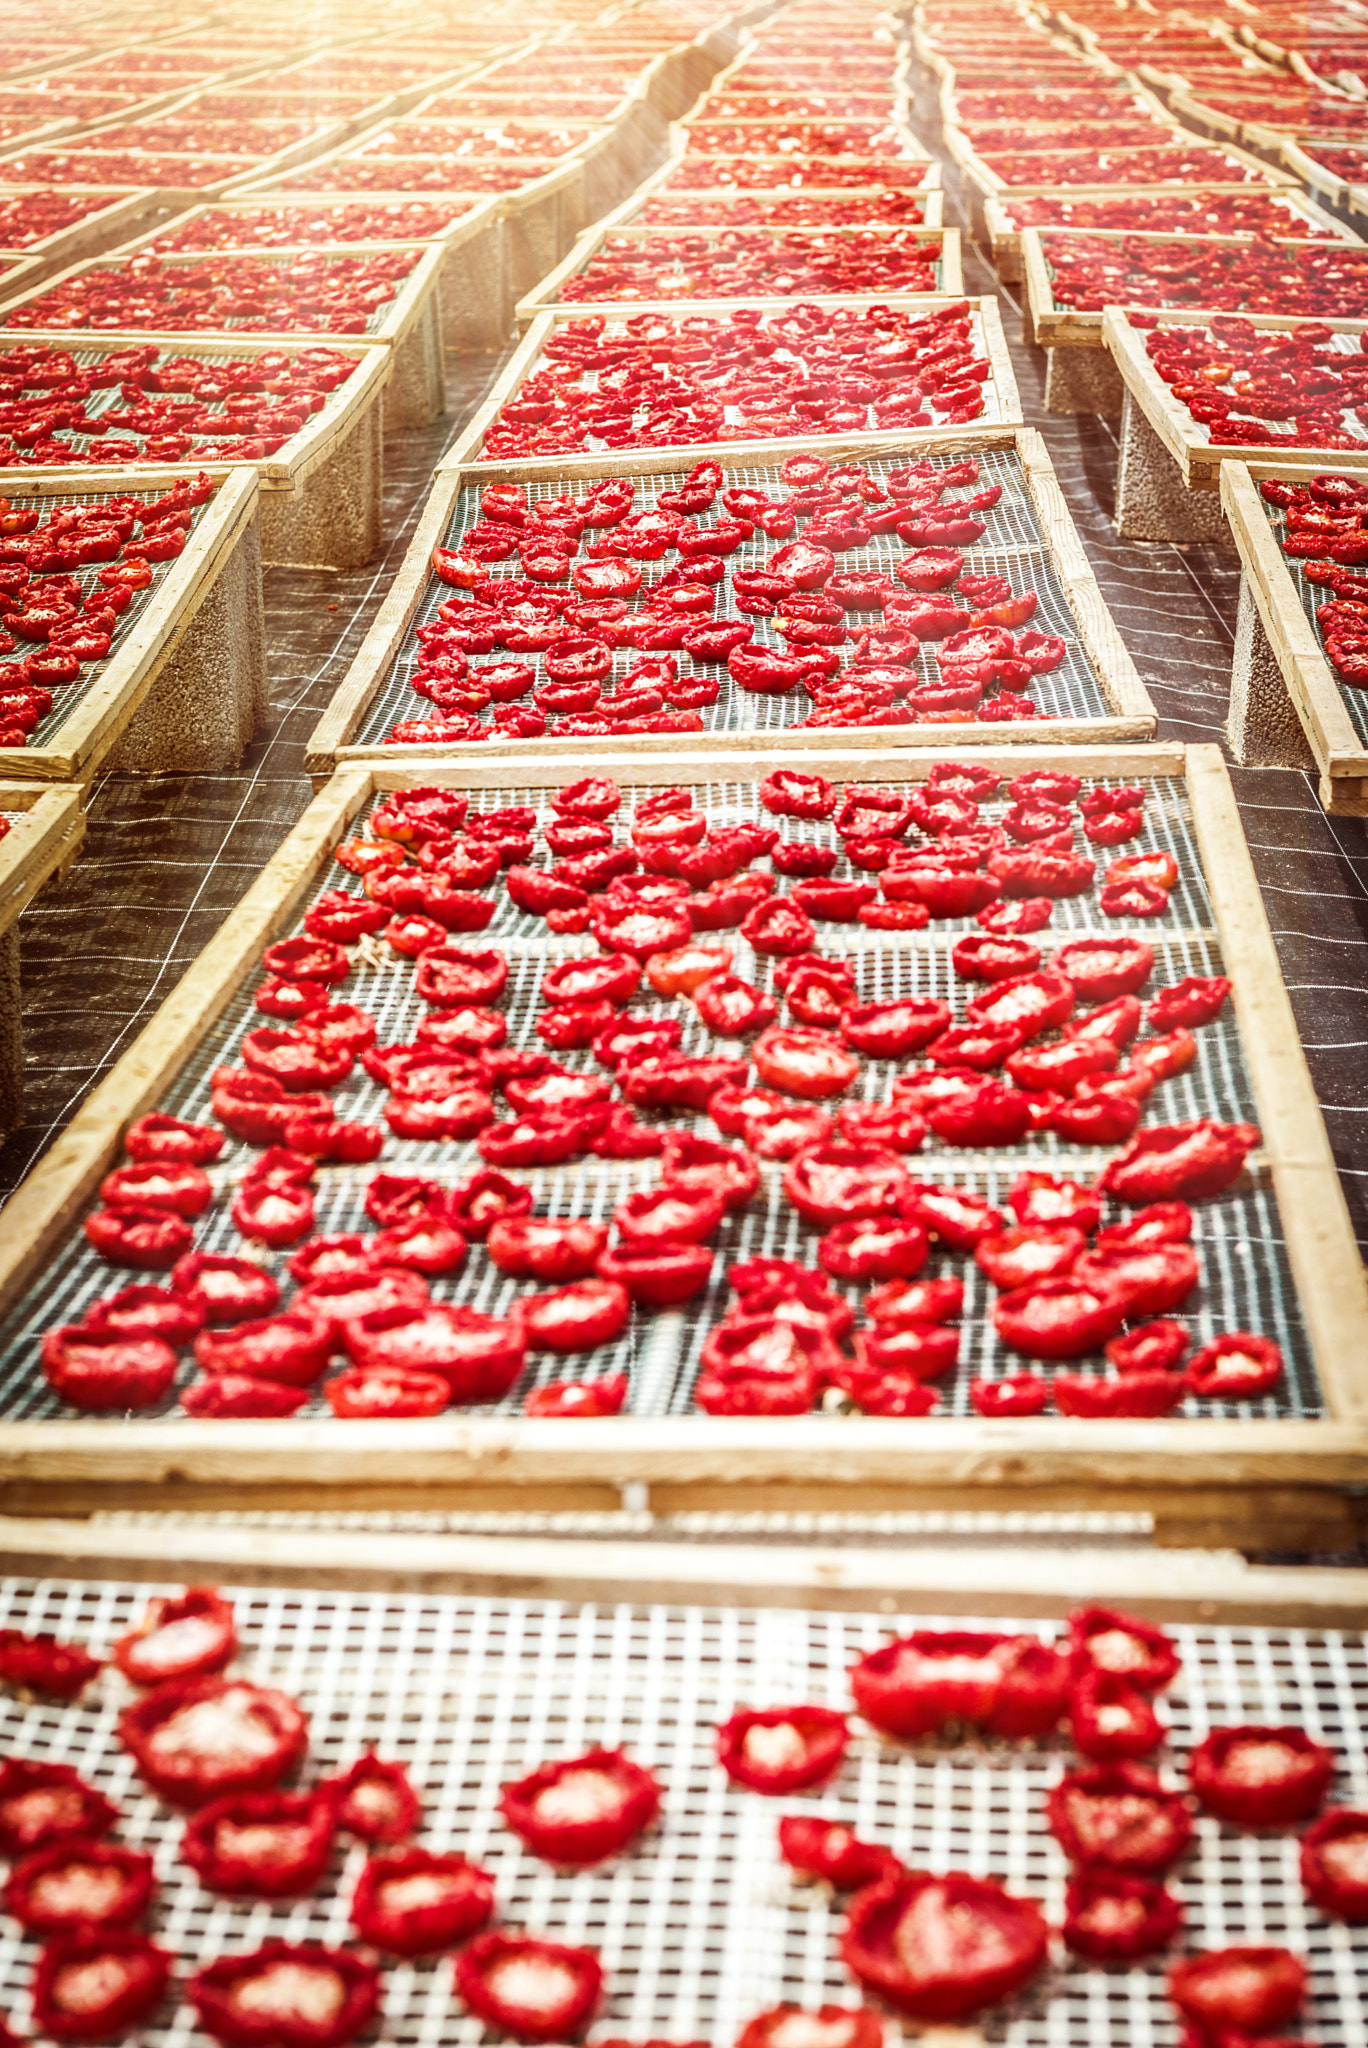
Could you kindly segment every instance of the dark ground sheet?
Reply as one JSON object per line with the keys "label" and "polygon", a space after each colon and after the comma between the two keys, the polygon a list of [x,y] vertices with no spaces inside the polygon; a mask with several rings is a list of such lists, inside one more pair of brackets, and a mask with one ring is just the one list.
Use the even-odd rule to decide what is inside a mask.
{"label": "dark ground sheet", "polygon": [[[500,359],[464,358],[450,380],[450,412],[429,429],[390,436],[386,444],[386,553],[361,571],[267,572],[266,599],[271,686],[270,722],[238,773],[158,778],[105,777],[92,788],[85,848],[70,878],[27,913],[22,928],[27,1084],[25,1122],[0,1152],[0,1198],[14,1188],[154,1012],[301,814],[312,792],[301,767],[305,740],[343,676],[401,560],[436,458],[477,404]],[[1287,982],[1360,1241],[1368,1248],[1368,844],[1362,824],[1323,815],[1310,778],[1293,771],[1236,770],[1236,791]],[[1044,355],[1021,346],[1019,301],[966,239],[966,290],[998,295],[1028,422],[1042,431],[1101,588],[1161,714],[1160,737],[1181,741],[1222,740],[1239,583],[1234,550],[1118,542],[1110,524],[1117,448],[1113,424],[1090,416],[1056,418],[1043,413]],[[920,135],[938,141],[934,97],[924,90],[913,115]],[[947,224],[967,224],[956,172],[947,162]]]}

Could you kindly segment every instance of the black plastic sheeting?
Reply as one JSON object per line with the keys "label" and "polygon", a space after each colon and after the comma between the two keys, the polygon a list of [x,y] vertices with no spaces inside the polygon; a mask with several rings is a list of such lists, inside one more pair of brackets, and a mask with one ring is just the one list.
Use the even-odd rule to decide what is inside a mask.
{"label": "black plastic sheeting", "polygon": [[[500,359],[462,358],[450,379],[450,411],[429,429],[391,435],[386,442],[386,552],[358,572],[269,571],[265,580],[272,705],[269,724],[236,774],[102,778],[92,788],[85,848],[68,882],[39,899],[22,922],[27,1092],[24,1123],[0,1152],[0,1197],[12,1191],[140,1030],[302,813],[312,792],[302,769],[303,744],[340,681],[395,573],[429,486],[433,463],[477,405]],[[1289,989],[1360,1243],[1368,1245],[1368,842],[1360,823],[1324,815],[1310,777],[1295,771],[1234,769],[1235,789]],[[1028,421],[1044,436],[1105,598],[1161,714],[1160,737],[1185,742],[1223,742],[1239,573],[1234,549],[1119,542],[1110,526],[1117,448],[1114,424],[1092,416],[1054,417],[1043,412],[1044,356],[1020,344],[1020,302],[966,239],[966,290],[998,295]],[[947,225],[968,222],[953,164],[946,162]],[[920,134],[935,140],[934,98],[923,91],[914,116]]]}

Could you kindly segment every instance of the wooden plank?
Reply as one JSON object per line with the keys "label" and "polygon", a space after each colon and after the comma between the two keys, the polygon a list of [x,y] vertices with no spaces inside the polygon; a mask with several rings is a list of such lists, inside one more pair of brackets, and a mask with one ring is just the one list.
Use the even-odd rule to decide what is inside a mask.
{"label": "wooden plank", "polygon": [[618,1540],[243,1527],[169,1521],[162,1527],[0,1518],[0,1555],[10,1576],[284,1585],[538,1599],[940,1614],[979,1617],[1063,1618],[1081,1597],[1161,1622],[1358,1629],[1368,1620],[1368,1571],[1252,1566],[1229,1554],[1126,1551],[1102,1548],[936,1549],[680,1543]]}
{"label": "wooden plank", "polygon": [[1273,465],[1228,462],[1221,467],[1221,498],[1265,632],[1323,776],[1352,784],[1368,775],[1368,749],[1356,732],[1344,701],[1343,690],[1324,653],[1262,504],[1256,485],[1262,477],[1278,473]]}
{"label": "wooden plank", "polygon": [[[19,780],[88,782],[120,738],[186,635],[257,514],[258,486],[254,468],[242,466],[218,471],[216,492],[201,511],[185,549],[150,595],[89,684],[81,688],[65,718],[43,742],[7,752],[3,771]],[[175,475],[151,467],[110,477],[108,471],[89,470],[83,492],[145,495],[168,487]],[[68,474],[39,470],[5,482],[11,502],[36,498],[57,501],[70,496],[74,483]]]}
{"label": "wooden plank", "polygon": [[[1324,1420],[1182,1420],[1111,1424],[1044,1417],[1021,1423],[888,1421],[869,1431],[837,1419],[723,1421],[699,1415],[560,1423],[482,1416],[390,1425],[383,1470],[377,1470],[373,1432],[349,1432],[330,1418],[277,1424],[131,1420],[0,1424],[0,1477],[10,1513],[179,1506],[470,1506],[473,1489],[555,1489],[590,1504],[608,1489],[645,1484],[659,1509],[746,1502],[837,1504],[858,1486],[860,1502],[925,1506],[930,1495],[962,1505],[1142,1507],[1179,1529],[1270,1531],[1347,1526],[1339,1495],[1361,1482],[1368,1441],[1363,1409],[1364,1281],[1346,1219],[1326,1193],[1335,1179],[1282,991],[1225,772],[1214,749],[1135,748],[1051,755],[1017,744],[990,757],[1003,776],[1056,759],[1091,775],[1180,777],[1189,796],[1236,1000],[1271,1173],[1331,1416]],[[11,1304],[89,1197],[131,1120],[151,1105],[206,1037],[267,941],[287,925],[342,829],[376,786],[557,787],[561,766],[485,754],[447,765],[412,759],[335,777],[177,990],[6,1209],[0,1235],[0,1301]],[[603,761],[628,789],[716,773],[712,756]],[[828,763],[843,780],[889,776],[885,751]],[[757,779],[776,764],[774,747],[727,759],[729,780]],[[924,755],[905,767],[917,779],[932,765]],[[117,1427],[117,1466],[108,1454]]]}
{"label": "wooden plank", "polygon": [[[1282,473],[1301,479],[1331,468],[1354,470],[1368,466],[1368,440],[1358,450],[1284,449],[1269,445],[1213,446],[1184,404],[1174,398],[1150,362],[1141,330],[1133,328],[1124,308],[1109,306],[1103,313],[1102,336],[1135,403],[1176,462],[1184,485],[1191,490],[1218,491],[1221,466],[1232,460],[1280,463]],[[1304,324],[1300,317],[1260,313],[1247,316],[1253,329],[1286,332]],[[1171,308],[1163,311],[1164,326],[1207,325],[1209,314],[1191,309]],[[1368,332],[1368,320],[1333,319],[1322,323],[1335,332],[1361,336]]]}
{"label": "wooden plank", "polygon": [[86,827],[80,792],[71,788],[5,781],[0,782],[0,813],[25,814],[0,841],[0,937],[8,932],[36,896],[58,870],[68,866],[79,848]]}
{"label": "wooden plank", "polygon": [[[1037,745],[1092,744],[1153,736],[1156,712],[1108,612],[1072,522],[1041,438],[1031,429],[974,425],[941,431],[933,441],[907,435],[831,437],[833,453],[902,455],[914,444],[918,453],[1015,450],[1045,550],[1076,623],[1078,636],[1110,713],[1107,718],[1043,719],[1031,723]],[[448,458],[442,465],[403,564],[352,664],[307,744],[305,762],[311,776],[325,775],[342,762],[378,763],[394,753],[383,745],[354,743],[367,712],[382,687],[432,584],[431,553],[444,541],[462,488],[469,484],[526,477],[528,464],[453,465]],[[570,485],[602,475],[683,474],[705,453],[729,466],[778,465],[807,444],[793,441],[695,448],[671,458],[651,449],[561,459],[551,474]],[[783,728],[681,736],[674,743],[655,735],[623,736],[612,743],[615,753],[655,753],[676,743],[687,753],[710,744],[728,747],[781,739],[785,747],[840,750],[868,744],[868,728],[798,730]],[[939,744],[935,726],[880,727],[881,744],[901,751]],[[564,758],[566,742],[550,738],[519,743],[525,758]],[[959,728],[962,745],[995,745],[997,728],[989,724]],[[435,759],[455,760],[466,751],[460,744],[425,748]]]}

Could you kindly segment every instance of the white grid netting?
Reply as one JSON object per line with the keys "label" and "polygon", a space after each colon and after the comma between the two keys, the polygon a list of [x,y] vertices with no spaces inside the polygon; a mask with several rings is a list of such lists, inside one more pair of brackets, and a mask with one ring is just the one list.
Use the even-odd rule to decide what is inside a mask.
{"label": "white grid netting", "polygon": [[[1196,1205],[1196,1242],[1204,1279],[1181,1313],[1198,1344],[1232,1328],[1254,1330],[1279,1342],[1288,1366],[1276,1392],[1245,1404],[1186,1401],[1181,1413],[1314,1416],[1322,1406],[1270,1175],[1256,1158],[1234,1189]],[[628,1373],[634,1415],[690,1413],[702,1344],[729,1302],[726,1267],[760,1253],[814,1261],[819,1230],[803,1222],[782,1192],[782,1166],[761,1162],[762,1187],[750,1205],[729,1213],[716,1236],[713,1277],[683,1310],[651,1315],[635,1309],[621,1338],[575,1361],[537,1353],[501,1408],[516,1414],[529,1388],[580,1370]],[[1191,975],[1218,974],[1222,964],[1186,796],[1176,778],[1151,778],[1138,850],[1170,850],[1181,874],[1164,915],[1144,922],[1105,918],[1087,894],[1058,903],[1043,951],[1076,936],[1130,932],[1155,946],[1154,989]],[[0,1329],[0,1416],[32,1420],[65,1412],[42,1378],[37,1355],[44,1330],[80,1318],[94,1299],[135,1277],[99,1261],[77,1226],[60,1243],[37,1280]],[[956,938],[978,927],[970,918],[940,921],[921,933],[874,931],[858,925],[817,928],[854,967],[861,1000],[943,996],[959,1019],[978,985],[961,983],[949,956]],[[1155,1091],[1145,1120],[1157,1124],[1208,1115],[1224,1122],[1255,1121],[1255,1105],[1235,1014],[1230,1006],[1198,1033],[1198,1063]],[[1019,1172],[1039,1168],[1091,1181],[1111,1155],[1038,1133],[1019,1146],[979,1153],[956,1151],[930,1135],[911,1167],[921,1179],[971,1189],[1001,1205]],[[592,939],[550,935],[541,919],[517,910],[501,890],[495,920],[469,944],[501,947],[510,965],[503,997],[510,1046],[542,1051],[536,1032],[542,978],[557,961],[594,952]],[[317,1232],[368,1230],[362,1198],[372,1170],[429,1175],[454,1187],[482,1164],[474,1140],[400,1140],[389,1134],[378,1169],[324,1164],[316,1177]],[[617,1161],[588,1156],[560,1166],[517,1170],[533,1189],[535,1213],[606,1220],[625,1195],[658,1179],[659,1161]],[[939,1252],[925,1270],[960,1277],[966,1289],[960,1363],[940,1385],[943,1416],[968,1416],[971,1378],[1002,1375],[1020,1363],[998,1341],[989,1312],[993,1292],[971,1259]],[[266,1020],[253,1008],[255,974],[240,988],[157,1104],[174,1115],[210,1122],[213,1068],[239,1064],[241,1034]],[[407,960],[372,967],[360,952],[339,996],[376,1016],[380,1045],[411,1042],[425,1011]],[[219,1199],[195,1225],[198,1250],[259,1258],[289,1289],[284,1254],[246,1245],[230,1218],[231,1194],[256,1153],[231,1138],[209,1173]],[[474,1245],[462,1270],[433,1283],[433,1297],[504,1315],[524,1285],[502,1275],[482,1245]],[[714,1039],[689,1005],[657,997],[644,980],[628,1014],[681,1018],[684,1050],[744,1056],[745,1041]],[[693,798],[715,824],[768,821],[753,783],[693,783]],[[358,1065],[332,1094],[339,1117],[381,1123],[387,1092]],[[769,990],[774,968],[733,931],[717,936],[734,949],[733,971]],[[851,1090],[866,1099],[887,1100],[898,1064],[870,1059]],[[548,820],[551,791],[490,787],[477,808],[527,803]],[[830,825],[785,820],[786,835],[837,843]],[[716,1138],[710,1118],[684,1115],[663,1121]],[[586,1051],[558,1056],[577,1071],[604,1073]],[[330,865],[317,891],[353,880]],[[1000,797],[982,806],[985,820],[996,823],[1005,805]],[[635,785],[626,801],[640,800],[649,785]],[[837,878],[856,873],[842,859]]]}
{"label": "white grid netting", "polygon": [[[1039,601],[1031,629],[1058,635],[1067,645],[1061,666],[1034,679],[1030,693],[1042,717],[1108,719],[1112,709],[1078,635],[1077,621],[1038,524],[1020,458],[1012,448],[974,450],[979,474],[974,483],[945,491],[941,504],[952,509],[989,484],[1002,488],[999,502],[982,514],[987,529],[979,541],[962,546],[966,573],[1006,575],[1017,593],[1034,588]],[[777,731],[801,722],[812,706],[805,691],[775,696],[738,688],[725,664],[696,661],[682,648],[674,656],[681,676],[718,680],[720,696],[700,710],[706,732]],[[364,746],[382,743],[398,720],[427,717],[432,707],[410,687],[421,650],[416,631],[461,594],[432,575],[409,632],[353,744]],[[727,574],[715,587],[714,619],[745,619],[754,629],[753,645],[783,654],[786,644],[771,620],[742,613],[736,603],[732,573],[762,569],[783,544],[757,532],[726,558]],[[872,571],[891,576],[909,548],[894,531],[838,555],[838,574]],[[723,489],[750,487],[782,499],[789,491],[776,464],[726,462]],[[653,510],[661,492],[677,488],[688,463],[635,476],[634,513]],[[479,517],[479,483],[460,490],[443,544],[455,550]],[[529,471],[520,478],[531,503],[579,490],[580,482]],[[895,456],[852,458],[880,483],[894,469],[919,459],[916,449]],[[498,650],[471,660],[471,670],[512,659],[537,667],[537,689],[546,679],[540,654]],[[935,646],[926,642],[915,657],[919,686],[933,686],[940,678]],[[859,631],[881,624],[880,613],[847,615],[852,636],[839,651],[851,663]],[[636,649],[617,648],[605,691],[643,657]],[[659,565],[648,562],[637,608],[647,600],[656,575],[680,557],[671,549]],[[520,572],[513,560],[488,566],[491,577]],[[558,721],[550,720],[546,736],[555,739]],[[947,468],[958,456],[932,458]]]}
{"label": "white grid netting", "polygon": [[[836,1954],[842,1913],[821,1889],[796,1887],[777,1852],[776,1820],[792,1810],[841,1820],[918,1868],[998,1878],[1061,1921],[1068,1865],[1042,1824],[1044,1797],[1073,1755],[1062,1736],[1044,1747],[892,1747],[859,1727],[838,1777],[820,1793],[774,1801],[732,1787],[714,1760],[712,1726],[740,1707],[808,1701],[848,1709],[847,1666],[905,1628],[946,1626],[935,1618],[338,1593],[293,1589],[233,1591],[245,1674],[296,1696],[312,1718],[305,1784],[349,1766],[368,1745],[405,1764],[424,1797],[423,1845],[467,1854],[491,1870],[503,1923],[600,1950],[610,1990],[594,2034],[732,2043],[748,2018],[783,1999],[813,2007],[857,2002]],[[183,1821],[142,1790],[114,1727],[128,1691],[106,1673],[85,1705],[1,1704],[5,1754],[72,1764],[124,1810],[117,1839],[154,1854],[162,1894],[151,1928],[188,1969],[274,1938],[342,1945],[353,1939],[346,1913],[363,1852],[339,1849],[317,1896],[290,1903],[232,1903],[202,1891],[177,1854]],[[1338,1753],[1334,1802],[1362,1806],[1368,1797],[1368,1663],[1359,1633],[1177,1624],[1182,1670],[1162,1705],[1171,1733],[1160,1767],[1169,1784],[1181,1783],[1186,1752],[1215,1725],[1296,1723]],[[1312,1975],[1308,2033],[1329,2048],[1362,2048],[1368,2040],[1368,1930],[1331,1923],[1301,1894],[1295,1833],[1245,1834],[1203,1816],[1173,1881],[1187,1911],[1185,1946],[1196,1951],[1242,1942],[1283,1944],[1306,1957]],[[497,1818],[500,1786],[546,1761],[577,1756],[595,1744],[623,1748],[657,1773],[665,1791],[663,1824],[632,1851],[594,1870],[564,1874],[530,1856]],[[1174,2048],[1179,2034],[1163,1992],[1166,1956],[1133,1968],[1091,1968],[1057,1948],[1053,1965],[1023,1999],[987,2018],[988,2037],[1016,2048]],[[150,1589],[128,1584],[7,1580],[3,1622],[108,1649],[136,1620]],[[387,1969],[380,2041],[409,2048],[472,2047],[487,2037],[454,1999],[449,1958]],[[0,2006],[22,2029],[35,1945],[0,1922]],[[148,2048],[188,2048],[201,2042],[188,2007],[171,2000],[137,2038]],[[1022,1624],[975,1619],[960,1625],[1015,1630]]]}

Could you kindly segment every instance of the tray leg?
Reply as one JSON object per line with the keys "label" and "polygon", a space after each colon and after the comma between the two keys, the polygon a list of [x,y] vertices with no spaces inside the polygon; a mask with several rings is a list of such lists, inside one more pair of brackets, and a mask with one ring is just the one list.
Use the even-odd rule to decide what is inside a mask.
{"label": "tray leg", "polygon": [[462,241],[446,255],[440,275],[441,313],[444,347],[451,353],[488,352],[503,348],[511,336],[513,301],[508,279],[507,224],[497,220],[478,236]]}
{"label": "tray leg", "polygon": [[1161,540],[1184,544],[1231,542],[1229,529],[1217,494],[1187,490],[1177,464],[1127,390],[1122,407],[1115,518],[1116,531],[1122,539]]}
{"label": "tray leg", "polygon": [[1045,411],[1058,414],[1086,413],[1113,416],[1121,413],[1125,389],[1123,380],[1107,350],[1056,346],[1047,350],[1047,370],[1044,397]]}
{"label": "tray leg", "polygon": [[395,345],[393,365],[385,394],[385,424],[388,431],[427,426],[446,409],[442,311],[439,293],[434,288],[422,312],[403,340]]}
{"label": "tray leg", "polygon": [[1236,760],[1244,766],[1314,768],[1315,760],[1279,664],[1268,639],[1251,592],[1247,573],[1242,571],[1233,659],[1227,736]]}
{"label": "tray leg", "polygon": [[381,394],[337,444],[329,460],[322,463],[293,490],[261,490],[262,561],[268,566],[353,568],[366,563],[380,551],[383,537],[383,441],[385,397]]}
{"label": "tray leg", "polygon": [[265,720],[268,701],[259,527],[255,517],[244,528],[220,572],[162,665],[106,763],[111,770],[134,775],[214,771],[237,765],[256,730]]}
{"label": "tray leg", "polygon": [[7,1138],[17,1127],[21,1119],[23,1103],[23,1050],[21,1016],[19,925],[17,919],[0,938],[0,1140]]}

